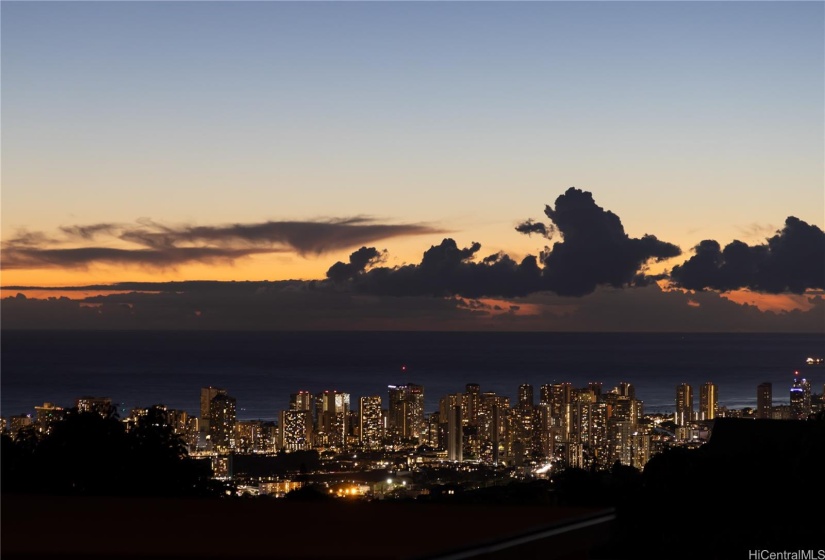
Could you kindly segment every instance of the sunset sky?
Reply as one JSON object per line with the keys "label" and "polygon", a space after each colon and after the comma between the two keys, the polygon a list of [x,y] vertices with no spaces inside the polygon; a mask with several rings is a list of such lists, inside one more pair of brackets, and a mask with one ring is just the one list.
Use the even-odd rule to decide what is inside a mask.
{"label": "sunset sky", "polygon": [[[591,194],[596,206],[616,214],[630,240],[649,234],[681,251],[662,248],[647,273],[665,273],[693,256],[692,249],[703,240],[761,246],[795,216],[816,240],[825,224],[825,110],[825,5],[819,2],[414,3],[150,2],[2,2],[2,286],[45,287],[192,280],[323,280],[331,266],[362,246],[386,250],[379,263],[388,269],[421,262],[423,253],[449,236],[461,249],[480,242],[474,261],[501,251],[517,262],[569,237],[560,226],[551,239],[514,230],[528,218],[551,224],[544,210],[572,187]],[[744,281],[734,290],[684,274],[677,284],[727,293],[723,304],[759,303],[759,309],[823,313],[819,272],[813,281],[789,290]],[[552,281],[540,289],[493,293],[450,290],[449,297],[527,298],[518,309],[526,320],[536,320],[528,297],[586,296],[581,301],[602,296],[560,291]],[[373,283],[363,289],[373,298],[399,293]],[[626,284],[594,276],[595,286]],[[674,283],[658,276],[661,287]]]}

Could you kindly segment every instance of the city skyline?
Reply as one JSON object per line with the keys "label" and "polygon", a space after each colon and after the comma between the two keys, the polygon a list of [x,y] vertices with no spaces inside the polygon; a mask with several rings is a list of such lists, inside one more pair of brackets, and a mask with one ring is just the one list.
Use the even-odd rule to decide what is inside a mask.
{"label": "city skyline", "polygon": [[[420,436],[415,425],[424,422],[424,418],[439,412],[443,415],[452,407],[459,406],[464,417],[475,417],[484,395],[493,395],[515,408],[523,406],[549,405],[557,417],[562,412],[554,402],[572,403],[575,394],[589,392],[598,400],[606,393],[634,398],[643,407],[644,401],[636,398],[636,384],[625,381],[606,391],[602,381],[591,381],[584,387],[577,387],[568,381],[556,381],[535,386],[529,383],[518,385],[517,390],[506,394],[499,394],[474,382],[459,383],[456,387],[464,386],[465,391],[440,395],[434,402],[438,404],[432,409],[426,409],[423,397],[426,386],[411,381],[407,383],[386,385],[383,391],[370,391],[363,395],[355,395],[347,390],[329,389],[314,391],[299,388],[281,399],[281,406],[274,406],[272,418],[258,418],[248,415],[238,416],[237,400],[227,388],[210,386],[200,388],[199,417],[198,431],[205,435],[211,433],[210,419],[217,414],[212,408],[213,402],[220,401],[221,414],[227,414],[224,402],[231,402],[230,417],[239,421],[271,421],[275,418],[283,424],[283,412],[310,413],[312,419],[322,421],[325,434],[337,422],[336,415],[350,413],[361,415],[365,407],[373,414],[376,406],[386,403],[385,413],[395,407],[395,416],[385,416],[384,420],[397,428],[399,438],[406,439]],[[673,408],[655,406],[650,414],[664,417],[673,416],[673,422],[677,427],[692,422],[713,420],[721,412],[732,413],[749,411],[748,415],[757,418],[770,418],[772,408],[778,419],[800,419],[802,408],[810,408],[812,395],[816,394],[808,377],[795,370],[788,385],[788,391],[773,399],[772,394],[772,382],[764,382],[754,387],[754,406],[727,407],[724,399],[719,403],[718,388],[713,381],[704,382],[695,394],[693,385],[684,382],[674,386]],[[126,408],[118,409],[111,396],[84,395],[75,398],[75,405],[80,412],[97,411],[113,405],[119,414],[128,412]],[[47,401],[41,406],[32,406],[37,411],[48,412],[56,407],[62,410],[68,407]],[[151,406],[168,407],[162,400],[154,403],[130,404],[135,410]],[[419,396],[413,405],[409,405],[410,391]],[[699,406],[695,406],[694,394],[700,395]],[[191,416],[199,410],[182,411]],[[22,418],[26,413],[13,415]],[[820,396],[825,395],[825,386]]]}
{"label": "city skyline", "polygon": [[[232,461],[227,455],[262,454],[268,455],[312,451],[338,454],[338,461],[355,460],[362,451],[362,467],[371,461],[386,468],[386,453],[410,453],[418,462],[446,462],[460,469],[463,463],[510,467],[531,464],[534,477],[561,468],[607,469],[615,462],[640,469],[656,454],[672,447],[694,448],[706,444],[718,418],[807,421],[822,417],[824,395],[811,392],[811,383],[794,371],[789,404],[774,405],[764,397],[766,382],[755,387],[757,406],[738,409],[719,406],[715,383],[709,381],[701,384],[699,409],[694,411],[692,387],[684,383],[676,385],[673,415],[646,411],[631,382],[622,382],[607,391],[602,382],[589,382],[586,387],[575,387],[569,382],[548,383],[535,388],[530,384],[519,384],[516,400],[482,388],[478,383],[466,383],[463,391],[440,396],[438,410],[424,411],[424,386],[412,383],[386,386],[386,402],[380,394],[361,397],[359,407],[351,408],[351,393],[328,389],[314,394],[303,389],[289,395],[289,406],[278,411],[277,421],[239,418],[237,399],[225,388],[210,386],[200,388],[200,415],[159,404],[137,406],[120,415],[110,396],[84,396],[76,398],[74,410],[48,402],[35,407],[35,414],[21,414],[0,418],[0,432],[20,441],[28,436],[48,437],[60,423],[78,414],[90,413],[122,423],[126,432],[160,421],[175,434],[190,455],[210,458],[215,477],[233,477]],[[366,487],[356,493],[360,496],[369,491]]]}
{"label": "city skyline", "polygon": [[[818,3],[651,4],[217,3],[11,3],[3,7],[4,153],[2,284],[4,328],[490,330],[822,332],[825,319],[823,180],[823,6]],[[64,296],[74,301],[35,301]],[[224,284],[178,284],[205,280]]]}

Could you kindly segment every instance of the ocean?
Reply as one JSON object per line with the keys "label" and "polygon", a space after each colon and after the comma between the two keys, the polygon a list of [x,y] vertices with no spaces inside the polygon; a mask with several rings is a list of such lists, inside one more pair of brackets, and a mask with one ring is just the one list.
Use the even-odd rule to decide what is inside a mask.
{"label": "ocean", "polygon": [[200,387],[209,385],[222,387],[237,399],[238,419],[276,419],[279,411],[287,407],[290,394],[302,389],[317,392],[333,389],[350,393],[353,410],[362,395],[381,395],[386,403],[388,384],[418,383],[424,386],[426,413],[437,411],[440,396],[463,391],[466,383],[479,383],[482,390],[516,398],[519,384],[532,384],[537,403],[541,384],[567,381],[580,388],[592,381],[603,382],[605,392],[623,380],[633,384],[646,412],[672,412],[678,383],[693,385],[696,410],[700,385],[710,380],[718,385],[719,405],[730,408],[755,407],[757,384],[773,382],[774,403],[786,403],[795,370],[811,381],[814,393],[823,392],[825,368],[805,365],[808,356],[825,356],[825,334],[522,333],[454,332],[325,332],[3,331],[0,335],[0,414],[6,416],[33,412],[33,407],[46,402],[72,407],[77,397],[87,395],[111,397],[124,417],[132,407],[162,404],[198,415]]}

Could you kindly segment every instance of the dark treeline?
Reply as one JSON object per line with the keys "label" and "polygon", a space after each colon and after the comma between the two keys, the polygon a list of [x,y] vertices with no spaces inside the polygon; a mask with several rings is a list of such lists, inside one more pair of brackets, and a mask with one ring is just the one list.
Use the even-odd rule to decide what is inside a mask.
{"label": "dark treeline", "polygon": [[80,412],[76,408],[69,410],[63,419],[54,423],[48,435],[39,435],[33,427],[21,430],[15,440],[4,433],[2,437],[2,492],[67,495],[150,496],[213,496],[222,494],[221,484],[211,480],[211,466],[206,462],[190,458],[183,443],[167,424],[166,411],[153,406],[128,432],[112,407],[102,414],[98,412]]}

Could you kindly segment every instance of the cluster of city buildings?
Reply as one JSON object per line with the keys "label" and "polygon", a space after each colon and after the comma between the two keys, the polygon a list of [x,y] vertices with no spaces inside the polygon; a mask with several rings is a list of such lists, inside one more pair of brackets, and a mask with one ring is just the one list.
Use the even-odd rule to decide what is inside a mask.
{"label": "cluster of city buildings", "polygon": [[[386,395],[367,395],[352,403],[350,394],[334,390],[320,392],[298,391],[290,396],[288,408],[279,412],[278,421],[237,420],[237,400],[221,387],[201,388],[199,417],[185,411],[164,408],[169,426],[182,438],[192,456],[213,457],[216,472],[227,473],[225,457],[240,454],[266,454],[314,450],[329,456],[368,452],[385,466],[393,454],[405,456],[408,463],[475,464],[524,468],[540,474],[555,465],[594,469],[610,468],[616,462],[641,469],[653,455],[672,445],[699,446],[709,438],[713,420],[718,416],[751,417],[761,419],[805,419],[823,408],[822,396],[812,394],[810,382],[795,373],[790,392],[790,404],[773,405],[771,383],[758,385],[756,409],[730,410],[718,406],[718,388],[712,381],[699,386],[699,409],[694,409],[694,388],[685,383],[676,387],[674,415],[646,414],[632,384],[623,382],[607,391],[597,381],[580,388],[568,383],[544,384],[537,389],[527,384],[519,386],[517,400],[482,390],[478,384],[468,383],[463,392],[441,396],[437,412],[425,413],[423,386],[411,383],[389,386]],[[45,435],[66,411],[52,402],[35,407],[35,413],[14,416],[0,425],[15,438],[24,427]],[[109,411],[113,402],[107,397],[80,397],[75,404],[80,411]],[[149,410],[137,408],[121,420],[129,430]]]}

